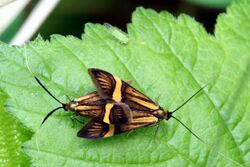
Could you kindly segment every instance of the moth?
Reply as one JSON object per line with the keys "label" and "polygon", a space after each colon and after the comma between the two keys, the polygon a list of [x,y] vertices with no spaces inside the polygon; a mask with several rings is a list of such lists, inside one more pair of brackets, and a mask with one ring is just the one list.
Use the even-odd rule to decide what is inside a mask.
{"label": "moth", "polygon": [[54,96],[44,85],[36,76],[35,79],[42,88],[53,98],[63,106],[58,107],[54,109],[46,115],[41,124],[42,125],[52,114],[60,109],[64,109],[66,111],[71,111],[77,114],[78,115],[88,117],[93,119],[94,120],[102,122],[109,124],[120,124],[124,123],[131,122],[132,116],[129,106],[124,103],[110,103],[106,100],[101,98],[97,93],[98,92],[93,92],[81,97],[72,100],[71,99],[69,103],[63,103]]}
{"label": "moth", "polygon": [[202,90],[205,86],[201,88],[181,105],[171,112],[167,110],[165,110],[145,95],[124,81],[117,77],[105,71],[100,69],[90,68],[89,73],[95,85],[97,90],[97,94],[102,98],[108,101],[119,102],[120,104],[124,104],[128,105],[131,110],[132,116],[131,122],[122,124],[106,124],[105,122],[93,120],[93,119],[89,122],[79,131],[77,135],[84,138],[95,138],[110,137],[114,135],[144,127],[156,125],[159,125],[159,122],[163,120],[168,120],[171,118],[173,118],[179,122],[189,131],[196,137],[201,140],[198,136],[194,134],[191,130],[178,119],[172,115],[175,112],[185,105],[189,101]]}

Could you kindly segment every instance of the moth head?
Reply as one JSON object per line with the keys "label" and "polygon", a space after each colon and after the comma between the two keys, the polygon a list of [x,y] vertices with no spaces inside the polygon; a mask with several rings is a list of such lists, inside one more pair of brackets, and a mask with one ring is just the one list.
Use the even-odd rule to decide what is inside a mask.
{"label": "moth head", "polygon": [[189,128],[177,118],[172,115],[186,104],[201,91],[208,85],[206,85],[202,87],[195,93],[182,104],[174,110],[170,112],[168,111],[166,111],[164,117],[165,115],[164,119],[168,120],[168,119],[172,118],[179,122],[182,125],[190,132],[192,133],[190,134],[193,134],[196,138],[204,143],[204,141],[193,132],[192,132],[190,128]]}
{"label": "moth head", "polygon": [[154,112],[154,114],[157,118],[162,119],[167,119],[167,121],[170,117],[168,116],[170,116],[168,111],[164,111],[164,108],[163,110],[160,106],[159,109]]}
{"label": "moth head", "polygon": [[79,106],[79,103],[73,100],[71,101],[67,104],[65,105],[64,110],[69,111],[67,110],[71,111],[75,111],[76,107]]}
{"label": "moth head", "polygon": [[69,104],[65,103],[62,102],[53,95],[43,84],[38,78],[34,76],[35,79],[42,88],[54,99],[59,103],[62,105],[58,107],[49,112],[45,117],[42,122],[41,125],[49,118],[52,114],[60,109],[64,109],[66,111],[70,109],[70,107],[71,99]]}

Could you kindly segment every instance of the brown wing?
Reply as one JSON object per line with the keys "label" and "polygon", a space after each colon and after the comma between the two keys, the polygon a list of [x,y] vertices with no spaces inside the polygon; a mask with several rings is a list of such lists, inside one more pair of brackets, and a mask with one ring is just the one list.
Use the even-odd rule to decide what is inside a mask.
{"label": "brown wing", "polygon": [[111,124],[119,124],[130,123],[132,120],[132,112],[127,104],[123,103],[115,103],[112,108],[109,116],[109,120]]}
{"label": "brown wing", "polygon": [[104,105],[93,105],[89,104],[83,105],[83,104],[81,105],[76,107],[75,110],[79,115],[92,118],[96,120],[100,120],[102,119],[104,115],[105,109]]}
{"label": "brown wing", "polygon": [[104,137],[109,135],[112,134],[112,128],[110,128],[110,125],[102,122],[99,122],[92,120],[86,124],[77,134],[78,137],[84,138],[95,139]]}
{"label": "brown wing", "polygon": [[96,105],[100,104],[104,104],[105,102],[105,100],[100,97],[96,91],[95,91],[93,92],[92,92],[84,96],[74,99],[73,102],[78,102],[80,104],[96,104]]}
{"label": "brown wing", "polygon": [[158,118],[150,114],[149,114],[142,112],[134,111],[132,112],[133,118],[131,122],[132,123],[117,125],[116,128],[115,134],[117,134],[121,133],[126,132],[137,129],[149,126],[152,126],[156,124],[159,120]]}
{"label": "brown wing", "polygon": [[104,99],[112,99],[117,102],[123,102],[127,104],[131,109],[132,110],[136,110],[143,111],[148,113],[152,113],[157,110],[161,108],[160,107],[150,99],[142,93],[134,88],[130,85],[124,81],[120,79],[105,71],[99,69],[95,69],[91,68],[93,69],[89,69],[89,73],[95,85],[96,85],[97,91]]}
{"label": "brown wing", "polygon": [[106,107],[107,103],[106,105],[96,105],[86,104],[88,105],[84,105],[78,106],[75,108],[75,110],[79,115],[91,118],[95,120],[104,122],[108,124],[122,124],[131,122],[132,118],[132,116],[130,108],[125,104],[110,104],[111,106],[111,108]]}
{"label": "brown wing", "polygon": [[121,124],[128,123],[131,121],[132,117],[131,111],[128,105],[127,105],[123,103],[117,103],[113,104],[111,103],[107,103],[106,100],[100,98],[100,96],[96,93],[98,92],[94,92],[90,93],[85,96],[75,99],[72,104],[73,107],[72,110],[76,111],[79,115],[89,117],[95,120],[104,122],[108,124]]}
{"label": "brown wing", "polygon": [[104,99],[112,99],[113,93],[115,89],[116,83],[115,79],[114,79],[113,75],[105,71],[99,69],[91,68],[89,70],[88,68],[89,76],[90,74],[92,80],[96,87],[98,94]]}
{"label": "brown wing", "polygon": [[158,105],[155,103],[150,99],[142,93],[123,81],[124,83],[123,82],[122,93],[123,91],[122,98],[122,102],[126,103],[131,109],[131,110],[136,111],[142,111],[147,113],[151,113],[151,114],[155,111],[160,109],[159,105]]}
{"label": "brown wing", "polygon": [[81,97],[77,98],[72,101],[70,106],[73,106],[69,109],[78,113],[79,115],[89,117],[98,120],[104,116],[104,113],[105,109],[106,101],[100,97],[97,93],[98,92],[93,92]]}
{"label": "brown wing", "polygon": [[78,137],[91,139],[104,138],[113,136],[115,133],[115,125],[103,123],[104,122],[100,122],[92,120],[86,124],[77,134]]}
{"label": "brown wing", "polygon": [[133,113],[133,119],[131,123],[118,125],[108,124],[101,122],[93,120],[92,120],[83,127],[77,134],[78,137],[85,138],[93,139],[110,137],[114,136],[114,135],[126,132],[140,128],[141,128],[154,125],[159,121],[158,118],[150,114],[145,113],[141,112],[134,112],[133,110],[132,115]]}

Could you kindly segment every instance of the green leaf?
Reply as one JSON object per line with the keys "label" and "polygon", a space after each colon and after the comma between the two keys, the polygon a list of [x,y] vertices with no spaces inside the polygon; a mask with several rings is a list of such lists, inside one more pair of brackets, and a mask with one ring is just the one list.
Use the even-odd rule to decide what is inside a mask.
{"label": "green leaf", "polygon": [[187,0],[185,1],[189,1],[195,4],[197,4],[205,7],[220,8],[225,7],[230,4],[232,0]]}
{"label": "green leaf", "polygon": [[108,32],[109,33],[115,38],[122,44],[127,44],[129,39],[128,38],[127,34],[123,32],[119,29],[115,27],[114,27],[111,25],[107,23],[104,23],[104,25],[106,28]]}
{"label": "green leaf", "polygon": [[[215,36],[209,35],[201,25],[187,15],[181,15],[177,19],[167,12],[156,13],[155,11],[139,8],[133,13],[132,22],[128,27],[128,43],[122,44],[100,24],[86,24],[82,41],[71,36],[65,37],[57,35],[52,36],[50,41],[43,41],[40,37],[24,47],[10,47],[4,44],[0,44],[0,87],[8,94],[7,105],[12,106],[6,109],[16,116],[26,127],[35,132],[32,139],[24,144],[24,150],[32,159],[32,165],[37,166],[190,166],[250,166],[250,134],[249,130],[250,108],[250,78],[248,72],[250,68],[250,5],[247,0],[235,1],[228,9],[227,13],[219,16],[216,27]],[[201,87],[208,84],[204,91],[182,108],[175,115],[206,142],[202,143],[193,136],[179,123],[173,119],[161,122],[158,134],[154,136],[156,126],[137,130],[127,134],[118,135],[111,138],[96,140],[81,139],[76,137],[76,133],[83,126],[79,124],[73,127],[70,118],[71,112],[59,111],[49,118],[47,122],[39,129],[40,123],[47,113],[59,105],[35,82],[25,63],[25,55],[27,56],[31,71],[45,83],[48,89],[63,102],[67,101],[66,95],[75,98],[95,90],[87,73],[87,68],[94,67],[104,69],[125,80],[133,80],[133,86],[141,91],[165,108],[171,111],[180,105]]]}
{"label": "green leaf", "polygon": [[31,134],[26,132],[25,130],[22,126],[19,121],[16,120],[7,113],[4,111],[3,106],[6,99],[6,95],[0,91],[0,123],[1,121],[0,128],[0,166],[24,166],[28,164],[29,164],[29,160],[27,156],[20,150],[20,147],[22,143],[30,138]]}

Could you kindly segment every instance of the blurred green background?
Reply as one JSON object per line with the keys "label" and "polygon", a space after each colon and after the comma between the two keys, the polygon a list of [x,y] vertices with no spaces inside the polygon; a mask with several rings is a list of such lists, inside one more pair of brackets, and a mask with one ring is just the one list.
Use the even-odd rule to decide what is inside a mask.
{"label": "blurred green background", "polygon": [[[131,22],[131,14],[137,7],[142,6],[146,8],[151,8],[157,11],[167,10],[174,15],[177,16],[183,13],[187,14],[193,17],[202,24],[204,25],[208,32],[213,33],[214,28],[216,21],[217,15],[225,10],[225,8],[230,2],[230,0],[160,0],[82,0],[61,0],[33,37],[34,39],[39,33],[44,39],[49,39],[49,36],[53,34],[69,35],[73,35],[80,38],[80,37],[83,32],[84,24],[89,22],[102,24],[106,22],[123,30],[126,31],[126,24]],[[28,5],[15,20],[0,36],[0,40],[8,43],[15,34],[34,7],[38,2],[38,0],[32,0]]]}

